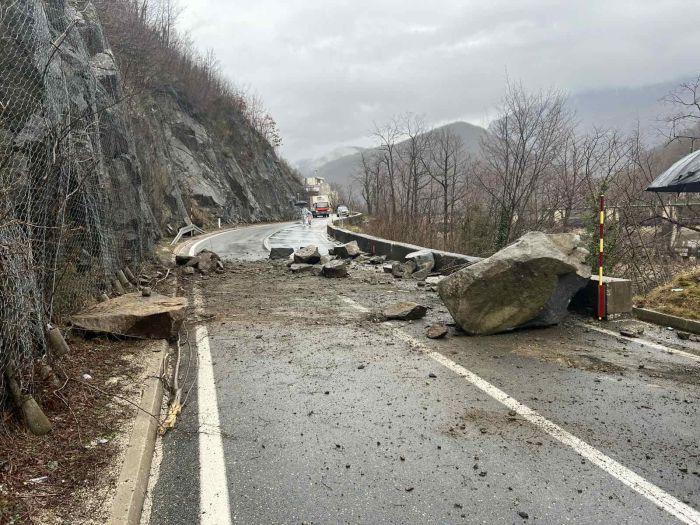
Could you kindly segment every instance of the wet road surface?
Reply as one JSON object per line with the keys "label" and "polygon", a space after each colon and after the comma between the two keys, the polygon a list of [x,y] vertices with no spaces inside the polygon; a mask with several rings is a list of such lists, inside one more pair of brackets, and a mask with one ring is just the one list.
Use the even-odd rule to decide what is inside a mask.
{"label": "wet road surface", "polygon": [[[587,320],[571,317],[562,326],[487,337],[465,337],[453,328],[447,340],[432,341],[424,337],[427,324],[451,321],[435,293],[418,288],[414,280],[397,281],[372,267],[353,267],[350,279],[327,280],[309,275],[289,275],[283,264],[232,262],[227,274],[197,281],[198,310],[189,331],[192,352],[184,352],[182,368],[188,401],[177,428],[162,441],[163,459],[155,473],[148,523],[700,523],[700,361],[598,332]],[[226,240],[230,255],[253,260],[252,245],[270,234],[269,242],[306,242],[294,225],[277,233],[265,228]],[[425,321],[378,323],[372,311],[403,298],[431,306]],[[648,325],[644,336],[692,354],[700,351],[698,344],[673,340],[662,330]],[[207,365],[212,373],[206,385],[191,380],[208,376],[198,372]],[[574,438],[570,440],[546,425],[551,424]],[[507,394],[505,401],[494,399],[494,390]],[[212,402],[218,421],[211,423]]]}

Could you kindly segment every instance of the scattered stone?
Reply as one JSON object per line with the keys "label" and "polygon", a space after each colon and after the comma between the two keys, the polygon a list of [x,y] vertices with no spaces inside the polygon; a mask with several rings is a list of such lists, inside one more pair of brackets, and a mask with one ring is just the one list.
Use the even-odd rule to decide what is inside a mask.
{"label": "scattered stone", "polygon": [[434,324],[429,327],[426,334],[428,338],[433,339],[439,339],[445,337],[449,332],[448,328],[443,324]]}
{"label": "scattered stone", "polygon": [[270,251],[269,258],[271,260],[275,260],[288,259],[294,252],[294,248],[280,247],[272,247]]}
{"label": "scattered stone", "polygon": [[82,378],[87,381],[91,380],[93,379],[91,375],[86,373],[82,375]]}
{"label": "scattered stone", "polygon": [[76,328],[89,332],[109,333],[118,335],[145,338],[160,339],[168,339],[177,335],[184,319],[187,303],[187,299],[183,297],[168,297],[155,293],[148,297],[144,297],[139,293],[129,293],[92,306],[72,317],[71,321]]}
{"label": "scattered stone", "polygon": [[640,325],[628,325],[620,328],[619,331],[620,335],[627,337],[635,338],[641,335],[644,331],[644,327]]}
{"label": "scattered stone", "polygon": [[331,247],[328,252],[330,256],[335,256],[336,254],[336,247]]}
{"label": "scattered stone", "polygon": [[444,279],[446,277],[442,276],[430,276],[425,279],[426,284],[431,285],[438,285],[440,281]]}
{"label": "scattered stone", "polygon": [[387,274],[392,274],[393,272],[393,264],[395,263],[386,263],[388,264],[384,264],[382,267],[383,272]]}
{"label": "scattered stone", "polygon": [[386,256],[382,256],[376,255],[378,256],[372,256],[368,261],[369,264],[374,265],[378,265],[383,264],[386,260]]}
{"label": "scattered stone", "polygon": [[437,378],[437,375],[434,373],[432,372],[428,374],[428,377],[431,378]]}
{"label": "scattered stone", "polygon": [[430,270],[425,269],[423,270],[419,270],[411,274],[411,277],[416,280],[420,281],[424,281],[428,276],[430,272]]}
{"label": "scattered stone", "polygon": [[302,248],[294,253],[294,263],[301,264],[315,264],[319,262],[321,257],[318,247],[314,245],[312,245]]}
{"label": "scattered stone", "polygon": [[323,269],[321,266],[317,265],[313,265],[311,272],[314,276],[322,276],[323,274]]}
{"label": "scattered stone", "polygon": [[529,514],[526,512],[522,511],[518,511],[518,515],[523,519],[529,519]]}
{"label": "scattered stone", "polygon": [[417,284],[418,287],[420,288],[424,288],[426,285],[425,281],[419,281]]}
{"label": "scattered stone", "polygon": [[323,265],[324,265],[334,259],[335,258],[328,255],[322,255],[318,264]]}
{"label": "scattered stone", "polygon": [[183,269],[183,273],[187,275],[191,275],[195,273],[195,271],[194,267],[188,266]]}
{"label": "scattered stone", "polygon": [[145,297],[149,297],[152,295],[152,291],[150,287],[143,287],[141,291],[142,296]]}
{"label": "scattered stone", "polygon": [[383,310],[384,317],[388,320],[415,320],[423,318],[427,311],[427,307],[411,302],[400,302],[389,306]]}
{"label": "scattered stone", "polygon": [[404,270],[402,264],[398,262],[393,262],[391,266],[391,270],[390,273],[396,278],[403,278],[404,276]]}
{"label": "scattered stone", "polygon": [[681,331],[677,331],[676,334],[679,339],[684,340],[689,340],[691,335],[690,333]]}
{"label": "scattered stone", "polygon": [[574,294],[588,283],[591,269],[586,263],[588,252],[577,234],[546,234],[539,232],[530,232],[492,256],[445,277],[438,285],[438,293],[452,316],[464,331],[473,335],[493,334],[512,330],[519,327],[546,326],[559,323],[566,316],[569,303]]}
{"label": "scattered stone", "polygon": [[312,272],[314,267],[312,264],[300,263],[295,263],[291,264],[290,269],[293,273],[301,273]]}
{"label": "scattered stone", "polygon": [[322,269],[322,273],[325,277],[334,278],[348,277],[348,265],[346,261],[340,260],[332,260],[323,265]]}
{"label": "scattered stone", "polygon": [[351,241],[349,243],[335,247],[334,254],[339,257],[345,259],[358,257],[361,253],[361,251],[357,242],[358,241]]}

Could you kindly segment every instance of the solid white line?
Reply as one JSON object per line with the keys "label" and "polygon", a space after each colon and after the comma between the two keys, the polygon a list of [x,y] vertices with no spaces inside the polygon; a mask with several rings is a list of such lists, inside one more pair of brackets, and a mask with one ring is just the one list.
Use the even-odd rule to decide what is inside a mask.
{"label": "solid white line", "polygon": [[583,323],[579,323],[579,325],[593,330],[603,334],[609,335],[629,341],[649,348],[684,357],[695,361],[700,362],[700,356],[687,352],[668,347],[660,344],[638,338],[627,337],[613,331],[600,327]]}
{"label": "solid white line", "polygon": [[[688,525],[700,525],[700,512],[687,505],[616,461],[518,401],[479,376],[441,354],[428,348],[424,344],[390,323],[383,324],[391,329],[398,337],[424,352],[428,356],[465,379],[480,390],[519,415],[531,423],[576,452],[662,509]],[[348,298],[341,299],[362,313],[370,310]]]}
{"label": "solid white line", "polygon": [[[219,416],[219,412],[213,366],[209,343],[208,329],[203,323],[195,328],[195,337],[198,355],[198,403],[200,483],[200,523],[204,525],[227,525],[231,523],[231,518],[226,468]],[[201,310],[202,300],[196,289],[194,301],[196,310]]]}

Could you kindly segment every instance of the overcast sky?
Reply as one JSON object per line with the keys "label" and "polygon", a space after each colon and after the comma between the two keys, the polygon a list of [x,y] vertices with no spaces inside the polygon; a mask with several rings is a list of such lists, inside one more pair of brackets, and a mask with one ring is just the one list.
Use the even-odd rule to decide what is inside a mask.
{"label": "overcast sky", "polygon": [[700,1],[694,0],[240,0],[187,0],[182,22],[200,48],[215,50],[227,75],[238,84],[250,87],[260,94],[280,126],[284,141],[282,153],[292,160],[324,154],[338,145],[361,144],[374,123],[408,111],[424,115],[429,122],[438,123],[461,119],[484,125],[502,94],[506,75],[533,88],[555,86],[574,93],[594,88],[635,86],[669,80],[698,71]]}

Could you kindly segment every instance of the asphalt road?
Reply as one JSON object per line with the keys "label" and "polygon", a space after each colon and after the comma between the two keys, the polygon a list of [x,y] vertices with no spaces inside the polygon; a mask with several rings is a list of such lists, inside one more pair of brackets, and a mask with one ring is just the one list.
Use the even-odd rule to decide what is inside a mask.
{"label": "asphalt road", "polygon": [[[678,340],[672,333],[647,325],[644,337],[637,342],[599,332],[598,325],[573,317],[558,327],[487,337],[465,337],[453,328],[447,339],[436,341],[425,338],[426,324],[451,321],[436,295],[416,286],[415,280],[397,281],[372,267],[353,267],[350,279],[328,280],[310,275],[289,275],[284,265],[252,261],[263,256],[262,241],[297,246],[324,241],[322,220],[312,228],[268,226],[230,232],[212,240],[211,246],[242,261],[229,263],[228,273],[196,282],[197,311],[189,330],[191,348],[185,344],[180,374],[188,400],[177,428],[165,437],[144,524],[240,523],[700,523],[700,359],[700,344]],[[398,299],[410,299],[431,306],[427,319],[417,322],[379,323],[371,312]]]}

